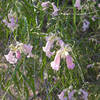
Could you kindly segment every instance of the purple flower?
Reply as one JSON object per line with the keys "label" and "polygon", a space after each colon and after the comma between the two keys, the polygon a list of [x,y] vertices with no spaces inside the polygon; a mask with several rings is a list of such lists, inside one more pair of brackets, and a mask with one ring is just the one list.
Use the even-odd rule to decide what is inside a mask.
{"label": "purple flower", "polygon": [[50,57],[55,53],[50,51],[50,50],[52,46],[54,41],[47,41],[46,45],[47,46],[43,47],[43,51],[47,54],[45,55],[50,58]]}
{"label": "purple flower", "polygon": [[84,100],[88,100],[88,93],[85,91],[81,89],[80,88],[80,92],[84,93],[83,94],[83,96],[82,96]]}
{"label": "purple flower", "polygon": [[73,95],[74,97],[75,91],[76,90],[72,90],[68,95],[69,100],[74,100]]}
{"label": "purple flower", "polygon": [[96,20],[96,16],[93,16],[92,19],[94,22]]}
{"label": "purple flower", "polygon": [[63,40],[58,40],[58,42],[61,48],[63,48],[65,44],[64,44]]}
{"label": "purple flower", "polygon": [[56,54],[55,58],[53,62],[51,62],[51,65],[52,69],[53,69],[57,71],[59,70],[60,66],[60,52],[59,50]]}
{"label": "purple flower", "polygon": [[48,36],[50,37],[46,37],[46,40],[47,42],[45,47],[43,47],[43,51],[47,54],[45,55],[50,58],[55,52],[51,52],[50,50],[53,46],[54,41],[58,40],[59,38],[55,36]]}
{"label": "purple flower", "polygon": [[44,2],[40,5],[44,8],[42,9],[45,10],[49,7],[50,2],[48,0],[47,2]]}
{"label": "purple flower", "polygon": [[83,22],[83,27],[82,25],[83,31],[86,31],[89,27],[90,22],[85,19]]}
{"label": "purple flower", "polygon": [[93,68],[94,65],[93,64],[89,64],[88,66],[87,64],[87,68]]}
{"label": "purple flower", "polygon": [[64,97],[64,92],[65,94],[66,90],[65,91],[63,90],[58,96],[59,99],[62,100],[67,100],[67,97]]}
{"label": "purple flower", "polygon": [[8,55],[5,55],[6,59],[10,64],[14,64],[17,63],[17,58],[15,56],[13,51],[9,51]]}
{"label": "purple flower", "polygon": [[13,14],[12,15],[12,10],[8,15],[8,20],[9,20],[8,22],[5,18],[3,21],[5,24],[5,26],[6,24],[8,28],[12,31],[14,31],[18,26],[17,22],[18,24],[18,18],[17,20]]}
{"label": "purple flower", "polygon": [[28,44],[24,44],[23,47],[23,52],[27,55],[28,59],[29,57],[33,57],[34,55],[32,53],[32,48],[34,47],[29,44],[27,45]]}
{"label": "purple flower", "polygon": [[58,14],[59,9],[53,4],[55,3],[52,3],[53,10],[54,10],[52,14],[53,16],[57,16]]}
{"label": "purple flower", "polygon": [[73,60],[71,56],[69,55],[66,56],[66,61],[68,69],[74,69],[75,65],[73,62]]}
{"label": "purple flower", "polygon": [[80,10],[81,9],[80,0],[76,0],[75,5],[74,6],[79,9],[77,10]]}

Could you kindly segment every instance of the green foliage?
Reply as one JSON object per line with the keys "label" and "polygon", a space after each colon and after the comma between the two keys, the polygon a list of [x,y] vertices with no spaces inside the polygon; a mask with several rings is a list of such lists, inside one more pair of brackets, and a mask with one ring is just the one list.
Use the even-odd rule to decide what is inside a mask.
{"label": "green foliage", "polygon": [[[59,15],[57,16],[52,17],[51,12],[51,10],[47,12],[43,11],[41,5],[42,2],[47,0],[0,0],[0,95],[0,100],[9,100],[6,98],[13,98],[10,100],[36,100],[40,98],[42,98],[42,100],[58,100],[57,96],[63,89],[67,88],[71,85],[76,89],[83,88],[88,90],[89,92],[89,100],[99,100],[100,96],[100,71],[99,73],[100,67],[100,8],[97,7],[98,3],[97,3],[90,1],[85,0],[82,3],[83,6],[81,11],[77,10],[78,9],[74,7],[75,0],[70,4],[69,3],[70,0],[48,0],[55,3],[59,9],[60,7]],[[71,54],[74,60],[75,64],[75,69],[71,70],[68,69],[66,64],[64,60],[61,61],[61,67],[59,71],[54,71],[50,66],[51,61],[53,61],[54,57],[48,58],[43,51],[42,48],[46,44],[45,37],[49,35],[50,33],[57,34],[67,45],[67,43],[71,45],[72,49],[72,53]],[[11,44],[12,43],[16,41],[17,41],[28,44],[29,42],[33,47],[32,53],[36,56],[34,58],[30,58],[28,59],[24,54],[15,66],[12,65],[7,62],[4,56],[7,52],[9,49],[9,40]],[[11,35],[11,31],[6,27],[2,21],[3,19],[7,17],[11,9],[15,12],[16,12],[18,19],[18,28]],[[87,29],[84,33],[82,30],[83,20],[87,18],[90,23],[89,29]],[[93,64],[94,68],[87,68],[88,64]],[[96,16],[96,20],[94,22],[92,19],[93,16]],[[47,75],[47,79],[44,79],[44,73],[48,74]],[[8,68],[4,68],[4,67],[6,63]],[[56,46],[54,50],[57,50]]]}

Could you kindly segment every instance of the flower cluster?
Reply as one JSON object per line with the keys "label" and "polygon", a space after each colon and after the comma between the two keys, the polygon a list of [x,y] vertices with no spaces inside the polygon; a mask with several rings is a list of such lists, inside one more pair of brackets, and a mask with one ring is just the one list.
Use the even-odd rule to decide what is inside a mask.
{"label": "flower cluster", "polygon": [[56,53],[56,57],[55,55],[54,61],[51,62],[51,65],[52,69],[58,71],[60,67],[60,62],[61,58],[66,59],[66,61],[68,69],[74,69],[75,65],[73,62],[73,60],[69,53],[70,52],[72,51],[71,47],[67,44],[66,44],[58,37],[54,35],[50,35],[52,36],[47,37],[47,42],[45,47],[43,47],[43,51],[47,54],[45,55],[49,57],[50,58],[53,54],[54,56],[55,51],[53,52],[50,51],[50,49],[54,47],[53,46],[54,41],[57,41],[60,47],[60,48]]}
{"label": "flower cluster", "polygon": [[[81,89],[77,90],[72,88],[74,87],[70,86],[69,88],[63,90],[58,96],[59,100],[68,100],[66,99],[71,100],[76,100],[76,97],[73,95],[77,94],[79,97],[79,94],[82,99],[83,100],[88,100],[88,94],[85,90]],[[64,95],[67,93],[68,95],[68,97]]]}
{"label": "flower cluster", "polygon": [[59,9],[58,9],[54,3],[51,3],[48,1],[44,2],[43,1],[41,5],[44,11],[46,10],[51,6],[53,9],[52,16],[57,16],[58,14]]}
{"label": "flower cluster", "polygon": [[13,14],[12,9],[8,15],[8,20],[6,19],[3,20],[3,24],[4,22],[6,26],[7,25],[8,28],[12,31],[14,31],[18,26],[18,20],[16,16],[16,13],[14,13]]}
{"label": "flower cluster", "polygon": [[17,62],[21,57],[21,53],[25,53],[23,54],[27,55],[28,59],[29,57],[33,57],[34,56],[31,51],[32,51],[33,45],[32,47],[29,43],[28,45],[26,44],[21,43],[17,42],[16,41],[16,45],[11,44],[9,48],[10,48],[10,50],[8,54],[6,55],[5,56],[6,60],[11,64],[13,64],[17,63]]}

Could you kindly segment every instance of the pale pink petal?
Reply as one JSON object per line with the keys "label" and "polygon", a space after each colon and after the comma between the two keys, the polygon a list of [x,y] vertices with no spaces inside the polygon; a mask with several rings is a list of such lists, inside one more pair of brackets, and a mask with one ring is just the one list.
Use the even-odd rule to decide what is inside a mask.
{"label": "pale pink petal", "polygon": [[63,40],[58,40],[60,47],[63,48],[65,44],[64,44]]}
{"label": "pale pink petal", "polygon": [[23,50],[24,54],[26,54],[28,58],[31,57],[35,56],[32,54],[32,48],[34,47],[29,44],[28,45],[26,44],[23,45]]}
{"label": "pale pink petal", "polygon": [[80,10],[81,9],[80,0],[76,0],[75,5],[74,6],[79,9],[77,10]]}
{"label": "pale pink petal", "polygon": [[100,4],[98,4],[99,9],[100,8]]}
{"label": "pale pink petal", "polygon": [[68,69],[74,69],[75,65],[73,62],[73,60],[71,56],[69,55],[66,56],[66,61]]}
{"label": "pale pink petal", "polygon": [[56,70],[57,72],[59,70],[60,66],[60,53],[58,51],[53,62],[51,62],[51,65],[52,69]]}
{"label": "pale pink petal", "polygon": [[7,54],[9,55],[5,55],[6,59],[10,64],[14,64],[17,63],[17,58],[14,56],[14,52],[11,51]]}
{"label": "pale pink petal", "polygon": [[20,51],[16,51],[16,58],[19,59],[21,58],[21,54]]}

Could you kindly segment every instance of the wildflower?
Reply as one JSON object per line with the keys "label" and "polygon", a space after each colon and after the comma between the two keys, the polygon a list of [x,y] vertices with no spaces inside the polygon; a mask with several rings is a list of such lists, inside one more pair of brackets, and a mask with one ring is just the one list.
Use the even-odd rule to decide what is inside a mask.
{"label": "wildflower", "polygon": [[84,93],[83,94],[83,96],[82,96],[84,100],[88,100],[88,93],[85,91],[81,89],[80,88],[80,92]]}
{"label": "wildflower", "polygon": [[60,51],[58,51],[53,62],[51,62],[51,65],[52,69],[56,70],[57,72],[59,70],[60,66]]}
{"label": "wildflower", "polygon": [[65,44],[64,44],[63,40],[58,40],[58,42],[61,48],[63,48]]}
{"label": "wildflower", "polygon": [[50,50],[53,46],[54,41],[58,40],[59,38],[53,35],[52,36],[46,37],[47,42],[45,47],[43,47],[43,51],[47,54],[45,55],[50,58],[55,52],[51,52]]}
{"label": "wildflower", "polygon": [[45,10],[49,7],[50,2],[48,0],[47,2],[44,2],[40,5],[44,8],[42,9]]}
{"label": "wildflower", "polygon": [[16,58],[19,59],[21,58],[21,54],[20,51],[16,51]]}
{"label": "wildflower", "polygon": [[34,56],[31,51],[32,51],[33,45],[32,47],[29,43],[28,45],[26,44],[23,45],[23,50],[24,54],[26,54],[28,58],[31,57],[33,57]]}
{"label": "wildflower", "polygon": [[74,6],[79,9],[77,10],[80,10],[81,9],[80,0],[76,0],[75,5]]}
{"label": "wildflower", "polygon": [[72,90],[69,94],[68,92],[68,96],[69,100],[74,100],[74,98],[73,97],[76,91],[74,90]]}
{"label": "wildflower", "polygon": [[87,64],[87,68],[93,68],[95,66],[93,64],[89,64],[88,66]]}
{"label": "wildflower", "polygon": [[9,51],[8,55],[5,55],[6,59],[10,64],[14,64],[17,63],[17,58],[15,56],[13,51]]}
{"label": "wildflower", "polygon": [[99,9],[100,8],[100,4],[98,4]]}
{"label": "wildflower", "polygon": [[59,9],[53,4],[55,3],[50,4],[52,5],[53,9],[54,10],[52,14],[53,16],[57,16],[58,14]]}
{"label": "wildflower", "polygon": [[62,100],[67,100],[67,97],[64,97],[64,94],[67,90],[66,89],[62,91],[58,96],[59,99]]}
{"label": "wildflower", "polygon": [[18,23],[17,17],[16,19],[15,14],[12,13],[12,9],[8,15],[8,20],[9,20],[8,22],[6,18],[5,20],[4,18],[3,23],[5,23],[5,26],[6,24],[8,28],[12,31],[14,31],[18,26],[17,22]]}
{"label": "wildflower", "polygon": [[92,19],[94,22],[96,20],[96,16],[93,16]]}
{"label": "wildflower", "polygon": [[68,69],[74,69],[75,65],[73,62],[73,60],[71,56],[69,55],[66,56],[66,61]]}
{"label": "wildflower", "polygon": [[82,26],[84,32],[85,31],[89,28],[89,26],[90,22],[85,19],[83,22],[83,28]]}

